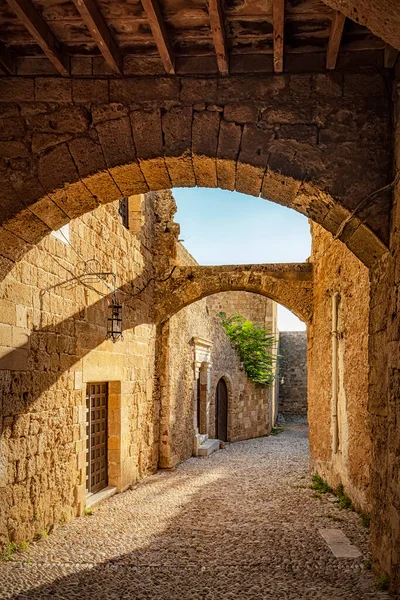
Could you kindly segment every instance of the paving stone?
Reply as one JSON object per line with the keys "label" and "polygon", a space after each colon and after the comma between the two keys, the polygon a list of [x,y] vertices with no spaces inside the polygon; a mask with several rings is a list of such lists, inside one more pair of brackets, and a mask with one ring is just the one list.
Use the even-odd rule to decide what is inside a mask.
{"label": "paving stone", "polygon": [[[230,444],[207,459],[191,458],[172,471],[163,471],[142,481],[131,490],[108,499],[96,508],[93,516],[79,518],[32,546],[29,553],[17,554],[14,560],[0,564],[0,598],[34,600],[44,597],[67,600],[99,599],[210,600],[218,599],[309,600],[376,600],[389,598],[388,593],[376,590],[373,574],[364,567],[365,558],[369,558],[367,530],[361,526],[358,516],[350,511],[341,511],[325,499],[315,499],[309,486],[307,428],[302,417],[290,421],[280,436],[259,438]],[[347,560],[335,557],[317,531],[330,529],[332,511],[341,516],[341,533],[359,547],[363,555]]]}
{"label": "paving stone", "polygon": [[339,529],[320,529],[319,532],[325,540],[335,557],[342,558],[356,558],[361,556],[361,552],[354,546],[343,532]]}

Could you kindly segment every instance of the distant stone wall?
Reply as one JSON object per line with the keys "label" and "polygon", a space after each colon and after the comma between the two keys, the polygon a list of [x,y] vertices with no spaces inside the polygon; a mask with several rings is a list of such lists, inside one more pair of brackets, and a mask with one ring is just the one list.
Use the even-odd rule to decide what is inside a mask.
{"label": "distant stone wall", "polygon": [[279,333],[279,412],[286,413],[303,414],[307,414],[307,336],[305,331],[299,331],[289,332],[285,331]]}
{"label": "distant stone wall", "polygon": [[235,313],[237,313],[254,322],[262,323],[271,329],[276,323],[276,310],[277,304],[267,297],[249,292],[231,291],[212,295],[207,298],[207,307],[215,313],[224,312],[229,316]]}
{"label": "distant stone wall", "polygon": [[[207,297],[207,310],[216,314],[220,312],[224,312],[229,316],[236,313],[256,323],[261,323],[278,338],[277,323],[277,303],[265,296],[255,293],[239,291],[230,291],[217,294]],[[277,398],[279,382],[277,377],[270,391],[269,418],[272,428],[275,424],[278,408]],[[277,343],[272,350],[275,356],[278,352],[278,344]]]}

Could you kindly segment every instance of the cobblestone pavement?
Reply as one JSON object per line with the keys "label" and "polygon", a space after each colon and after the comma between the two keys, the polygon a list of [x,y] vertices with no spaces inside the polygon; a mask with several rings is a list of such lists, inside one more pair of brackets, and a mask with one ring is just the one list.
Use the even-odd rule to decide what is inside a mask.
{"label": "cobblestone pavement", "polygon": [[[305,424],[291,423],[280,435],[232,444],[207,459],[190,459],[171,472],[161,472],[145,480],[130,491],[113,497],[97,508],[94,515],[80,518],[58,530],[47,538],[32,545],[28,554],[18,554],[17,559],[0,565],[0,597],[25,599],[50,598],[59,599],[202,600],[289,599],[331,599],[362,600],[388,598],[387,593],[376,590],[373,573],[368,570],[368,534],[355,513],[340,510],[328,495],[317,500],[309,487],[307,430]],[[336,559],[318,532],[318,528],[340,528],[364,555],[356,559]]]}

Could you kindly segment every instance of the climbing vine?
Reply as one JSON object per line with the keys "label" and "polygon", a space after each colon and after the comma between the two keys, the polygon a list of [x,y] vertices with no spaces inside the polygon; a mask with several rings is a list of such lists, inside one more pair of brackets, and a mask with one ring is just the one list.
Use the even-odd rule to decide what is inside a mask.
{"label": "climbing vine", "polygon": [[219,315],[221,319],[223,327],[231,342],[238,354],[246,372],[249,378],[256,383],[269,386],[273,383],[275,375],[275,366],[277,357],[273,350],[277,344],[277,338],[267,329],[261,323],[254,323],[235,313],[228,318],[223,311]]}

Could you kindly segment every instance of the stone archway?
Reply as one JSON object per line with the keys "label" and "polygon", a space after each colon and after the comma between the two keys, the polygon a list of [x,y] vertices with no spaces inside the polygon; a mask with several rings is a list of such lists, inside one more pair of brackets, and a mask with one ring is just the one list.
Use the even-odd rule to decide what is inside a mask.
{"label": "stone archway", "polygon": [[301,319],[307,323],[311,322],[313,311],[313,267],[311,263],[287,264],[239,265],[208,267],[201,266],[176,267],[169,278],[157,286],[156,317],[157,323],[163,323],[183,308],[207,296],[226,291],[244,291],[256,293],[266,296],[289,309]]}
{"label": "stone archway", "polygon": [[383,194],[359,204],[387,182],[389,159],[389,111],[384,81],[379,74],[368,72],[353,73],[215,78],[168,77],[111,79],[2,78],[1,107],[10,125],[1,144],[2,173],[0,245],[3,271],[46,234],[98,206],[128,195],[180,186],[219,187],[262,197],[288,206],[306,215],[340,238],[365,264],[370,265],[385,252],[389,228],[390,196]]}

